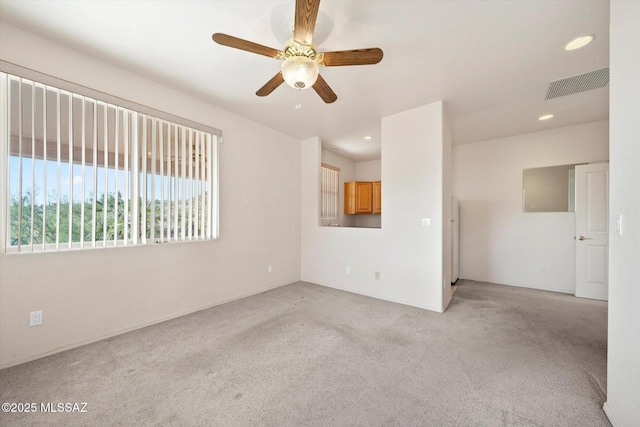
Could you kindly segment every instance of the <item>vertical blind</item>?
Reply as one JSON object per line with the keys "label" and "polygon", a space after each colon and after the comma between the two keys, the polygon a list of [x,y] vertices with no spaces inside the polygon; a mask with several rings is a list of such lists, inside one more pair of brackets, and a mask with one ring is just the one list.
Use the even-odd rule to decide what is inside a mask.
{"label": "vertical blind", "polygon": [[322,173],[321,180],[321,219],[332,219],[338,217],[339,205],[339,183],[340,169],[329,165],[323,164],[321,168]]}
{"label": "vertical blind", "polygon": [[48,85],[0,72],[2,107],[2,173],[0,178],[3,248],[8,252],[86,248],[216,239],[218,232],[218,139],[217,135]]}

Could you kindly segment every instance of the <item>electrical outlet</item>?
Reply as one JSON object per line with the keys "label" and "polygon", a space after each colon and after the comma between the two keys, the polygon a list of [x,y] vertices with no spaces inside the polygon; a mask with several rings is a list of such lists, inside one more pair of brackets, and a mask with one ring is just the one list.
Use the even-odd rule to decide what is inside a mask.
{"label": "electrical outlet", "polygon": [[380,280],[380,272],[375,272],[375,275],[374,273],[375,280]]}
{"label": "electrical outlet", "polygon": [[34,312],[30,312],[29,316],[30,326],[34,326],[41,325],[43,321],[42,311],[32,311]]}
{"label": "electrical outlet", "polygon": [[268,265],[268,270],[267,268],[268,273],[272,273],[273,269],[272,265]]}

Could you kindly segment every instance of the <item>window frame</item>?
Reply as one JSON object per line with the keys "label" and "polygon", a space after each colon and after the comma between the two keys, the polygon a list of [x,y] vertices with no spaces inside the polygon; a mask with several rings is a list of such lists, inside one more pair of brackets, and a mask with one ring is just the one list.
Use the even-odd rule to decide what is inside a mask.
{"label": "window frame", "polygon": [[[218,147],[222,140],[222,132],[218,129],[188,120],[113,96],[9,63],[0,60],[0,120],[2,130],[0,152],[0,250],[4,253],[16,253],[45,252],[103,247],[136,246],[159,243],[173,243],[216,240],[219,236],[219,180]],[[80,242],[68,242],[60,243],[57,237],[55,243],[48,243],[42,235],[43,242],[34,244],[31,237],[31,244],[12,245],[9,240],[11,236],[10,203],[10,174],[9,165],[11,154],[9,117],[10,113],[9,87],[11,78],[20,79],[18,84],[21,92],[24,80],[33,82],[32,91],[39,84],[46,94],[49,87],[69,93],[69,111],[71,111],[71,105],[77,97],[89,99],[95,101],[94,108],[99,104],[104,105],[106,121],[107,106],[113,106],[117,116],[121,110],[131,114],[137,124],[139,119],[144,123],[150,120],[153,125],[154,141],[152,146],[155,154],[156,142],[155,127],[157,123],[163,128],[171,129],[171,125],[175,125],[175,129],[188,129],[189,138],[195,134],[199,138],[206,138],[196,144],[196,152],[192,153],[191,138],[188,142],[187,152],[189,156],[200,155],[199,160],[180,160],[180,163],[188,163],[191,169],[188,176],[188,186],[195,186],[202,191],[201,202],[197,212],[192,211],[194,208],[192,199],[186,202],[190,215],[187,220],[193,220],[192,214],[203,214],[200,220],[203,228],[207,225],[206,230],[195,234],[190,227],[188,235],[184,235],[184,225],[178,239],[164,240],[165,233],[162,228],[159,240],[154,238],[154,231],[151,232],[151,238],[147,237],[146,229],[136,235],[131,230],[131,237],[125,236],[125,240],[120,240],[114,230],[114,239],[88,241],[82,237]],[[135,153],[142,146],[147,147],[147,140],[141,140],[146,137],[139,135],[136,128],[135,139],[128,148],[132,166],[136,161],[141,165],[123,173],[130,173],[130,177],[126,178],[136,182],[139,177],[144,184],[146,179],[139,176],[145,170],[146,161],[142,160],[141,153]],[[146,186],[133,188],[133,182],[130,189],[125,187],[132,211],[124,213],[131,216],[127,221],[147,224],[148,222],[138,211],[144,211],[148,198],[141,208],[135,210],[133,200],[142,200],[136,189],[142,188],[141,193],[146,193]],[[170,171],[163,170],[162,164],[170,163],[174,160],[154,157],[153,171],[155,175],[150,176],[153,182],[159,179],[163,183],[166,177],[169,183],[173,179],[182,178],[187,179],[186,175],[179,176],[180,172],[176,171],[176,175],[170,175]],[[119,174],[118,160],[114,156],[115,166],[108,164],[106,157],[103,165],[96,162],[90,164],[95,170],[104,165],[105,179],[108,170],[114,169],[115,175]],[[69,175],[73,176],[74,165],[78,162],[75,154],[69,154],[64,164],[69,168]],[[60,234],[60,220],[59,211],[56,215],[56,235]],[[41,159],[45,164],[51,160],[46,156],[47,144],[43,144],[44,155]],[[94,215],[91,227],[95,230],[97,222],[103,219]],[[36,223],[31,220],[29,231],[33,237]],[[70,138],[68,144],[70,153],[75,150],[72,145],[74,139]],[[117,197],[119,190],[116,177],[116,186],[108,190],[114,191]],[[58,150],[62,143],[59,138],[55,143]],[[159,172],[155,170],[155,162],[161,165]],[[69,196],[72,197],[72,189],[73,185],[69,184]],[[154,191],[154,198],[165,196]],[[86,147],[83,145],[81,149],[83,160]],[[37,160],[34,151],[31,155],[31,161]],[[45,208],[47,195],[43,199],[43,211]],[[155,221],[148,228],[155,230]],[[83,169],[82,173],[83,181],[87,179]],[[118,215],[117,201],[114,215]],[[104,214],[104,222],[111,212]],[[24,196],[25,192],[20,190],[20,198]],[[198,172],[194,175],[193,163]],[[84,210],[84,193],[81,203]],[[69,213],[73,212],[74,207],[69,207]],[[181,142],[182,149],[187,142]],[[208,222],[204,224],[205,213]],[[164,217],[160,217],[160,222],[164,221]],[[111,152],[105,148],[110,157]],[[179,161],[176,155],[176,166]],[[20,130],[24,126],[21,121]],[[43,183],[48,180],[44,176]],[[135,125],[132,118],[131,126]],[[205,193],[205,187],[210,191]],[[76,203],[71,199],[70,204]],[[84,100],[83,102],[83,116],[84,114]],[[59,119],[56,126],[60,126]],[[44,141],[49,142],[46,136]],[[139,156],[134,159],[134,154]],[[61,164],[58,158],[58,166]],[[45,184],[45,192],[48,184]],[[57,207],[60,208],[60,200]],[[204,179],[205,173],[208,178]],[[190,198],[194,195],[189,193]],[[164,207],[165,201],[161,203]]]}
{"label": "window frame", "polygon": [[[320,208],[320,219],[325,220],[338,219],[340,215],[340,168],[325,163],[321,163]],[[330,195],[336,199],[330,201],[324,198]],[[326,189],[324,185],[333,185],[336,187],[332,188]],[[329,177],[332,173],[336,175],[332,177]]]}

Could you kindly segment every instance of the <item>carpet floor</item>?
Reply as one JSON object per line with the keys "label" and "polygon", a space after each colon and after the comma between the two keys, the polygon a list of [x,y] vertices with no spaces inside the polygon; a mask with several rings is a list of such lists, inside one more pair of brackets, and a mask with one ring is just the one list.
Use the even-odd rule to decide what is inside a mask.
{"label": "carpet floor", "polygon": [[[602,409],[606,387],[607,304],[555,293],[462,280],[446,313],[440,314],[301,282],[0,371],[0,402],[37,403],[36,413],[0,413],[0,426],[440,426],[610,426]],[[45,412],[41,409],[59,409],[58,403],[86,403],[85,412]]]}

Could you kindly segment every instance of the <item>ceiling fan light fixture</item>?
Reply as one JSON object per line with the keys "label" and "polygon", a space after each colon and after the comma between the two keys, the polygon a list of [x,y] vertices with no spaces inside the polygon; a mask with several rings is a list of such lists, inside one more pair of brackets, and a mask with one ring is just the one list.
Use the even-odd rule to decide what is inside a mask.
{"label": "ceiling fan light fixture", "polygon": [[309,58],[301,56],[294,56],[285,59],[281,67],[281,72],[286,83],[293,88],[303,90],[313,86],[317,79],[319,74],[319,66],[317,62]]}

